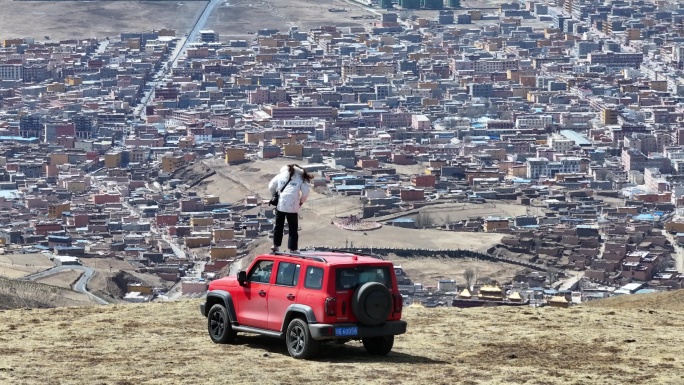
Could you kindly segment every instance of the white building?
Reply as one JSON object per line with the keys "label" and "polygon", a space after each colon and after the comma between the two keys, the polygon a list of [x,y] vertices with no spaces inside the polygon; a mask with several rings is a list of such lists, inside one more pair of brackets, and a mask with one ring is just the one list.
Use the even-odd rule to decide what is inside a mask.
{"label": "white building", "polygon": [[541,176],[546,174],[546,169],[548,162],[548,158],[528,158],[526,162],[527,168],[527,178],[535,179]]}
{"label": "white building", "polygon": [[412,118],[412,128],[416,130],[429,130],[431,126],[431,122],[429,118],[425,115],[420,114],[422,115],[413,115]]}
{"label": "white building", "polygon": [[127,302],[138,303],[142,303],[150,301],[151,297],[147,295],[143,295],[139,292],[130,292],[126,294],[125,295],[123,299],[123,300]]}
{"label": "white building", "polygon": [[526,116],[521,116],[517,118],[515,124],[517,128],[540,129],[548,127],[553,123],[551,115],[528,115]]}
{"label": "white building", "polygon": [[557,134],[553,134],[548,138],[547,143],[553,150],[560,153],[564,153],[570,150],[574,147],[575,143],[574,141]]}
{"label": "white building", "polygon": [[551,177],[558,173],[576,173],[580,172],[580,158],[572,157],[563,158],[557,161],[549,161],[547,158],[541,157],[539,158],[529,158],[526,163],[527,165],[527,178],[534,179],[544,176]]}
{"label": "white building", "polygon": [[439,280],[438,282],[437,289],[444,292],[452,292],[457,290],[456,283],[453,279],[449,280],[443,279],[445,280]]}
{"label": "white building", "polygon": [[0,80],[20,80],[22,75],[22,65],[18,64],[0,64]]}

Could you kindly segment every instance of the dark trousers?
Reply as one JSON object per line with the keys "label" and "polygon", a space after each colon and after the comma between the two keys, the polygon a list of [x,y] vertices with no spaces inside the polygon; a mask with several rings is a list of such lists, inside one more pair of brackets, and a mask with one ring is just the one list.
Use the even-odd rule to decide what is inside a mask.
{"label": "dark trousers", "polygon": [[274,232],[273,243],[275,247],[281,247],[284,230],[285,220],[287,220],[289,233],[288,246],[289,250],[298,250],[298,213],[287,213],[276,210],[276,214]]}

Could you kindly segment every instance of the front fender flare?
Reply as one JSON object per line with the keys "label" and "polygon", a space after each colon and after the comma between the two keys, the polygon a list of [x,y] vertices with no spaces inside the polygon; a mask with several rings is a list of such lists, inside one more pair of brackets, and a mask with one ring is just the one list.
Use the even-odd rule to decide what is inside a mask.
{"label": "front fender flare", "polygon": [[214,290],[207,293],[206,300],[206,309],[207,315],[212,305],[219,303],[225,306],[229,319],[232,324],[237,324],[237,318],[234,305],[231,294],[229,292],[222,290]]}

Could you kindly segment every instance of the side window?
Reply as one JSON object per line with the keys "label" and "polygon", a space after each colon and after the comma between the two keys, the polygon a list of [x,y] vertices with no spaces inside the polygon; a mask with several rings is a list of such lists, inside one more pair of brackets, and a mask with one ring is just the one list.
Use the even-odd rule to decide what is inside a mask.
{"label": "side window", "polygon": [[286,262],[279,262],[277,275],[276,280],[276,285],[291,286],[296,286],[298,282],[299,275],[300,269],[300,265],[292,263]]}
{"label": "side window", "polygon": [[306,268],[306,274],[304,287],[310,289],[321,289],[323,281],[324,274],[324,270],[322,268],[310,266]]}
{"label": "side window", "polygon": [[249,273],[248,281],[258,283],[269,283],[274,262],[270,260],[262,260],[257,263]]}

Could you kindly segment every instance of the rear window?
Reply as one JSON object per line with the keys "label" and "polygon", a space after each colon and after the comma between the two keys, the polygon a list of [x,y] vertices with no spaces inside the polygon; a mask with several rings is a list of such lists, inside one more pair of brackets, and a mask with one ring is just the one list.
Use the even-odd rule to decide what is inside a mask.
{"label": "rear window", "polygon": [[391,277],[389,267],[358,266],[360,267],[346,268],[338,268],[336,271],[336,290],[352,290],[368,282],[378,282],[384,284],[386,287],[391,288]]}
{"label": "rear window", "polygon": [[322,284],[324,276],[324,271],[322,268],[310,266],[306,268],[306,276],[304,286],[305,288],[318,290],[322,288]]}

